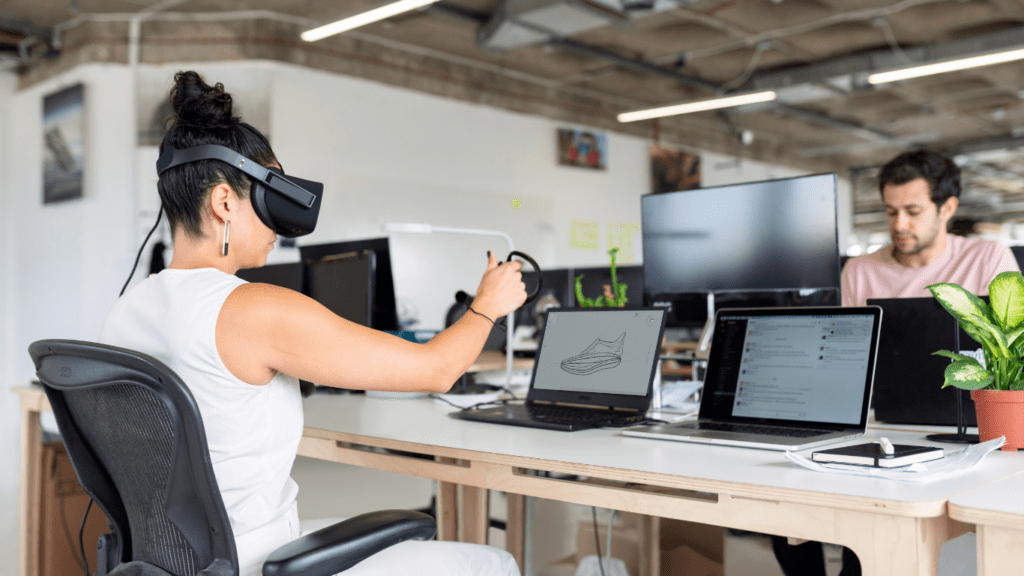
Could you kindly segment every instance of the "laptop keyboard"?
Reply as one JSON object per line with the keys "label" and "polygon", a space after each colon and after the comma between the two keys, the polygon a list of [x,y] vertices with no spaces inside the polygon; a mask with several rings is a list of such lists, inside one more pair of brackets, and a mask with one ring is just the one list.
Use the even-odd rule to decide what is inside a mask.
{"label": "laptop keyboard", "polygon": [[622,427],[632,425],[644,420],[644,415],[639,413],[622,414],[618,413],[554,405],[538,404],[514,404],[506,406],[506,410],[521,412],[536,420],[555,422],[574,422],[595,425],[603,427]]}
{"label": "laptop keyboard", "polygon": [[792,428],[762,425],[705,422],[678,425],[682,428],[686,428],[752,434],[804,438],[833,433],[831,430],[823,430]]}

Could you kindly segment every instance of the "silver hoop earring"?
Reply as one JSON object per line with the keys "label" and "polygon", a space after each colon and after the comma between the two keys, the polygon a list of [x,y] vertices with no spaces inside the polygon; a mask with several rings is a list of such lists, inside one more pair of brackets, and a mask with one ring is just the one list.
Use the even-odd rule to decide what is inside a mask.
{"label": "silver hoop earring", "polygon": [[222,256],[226,257],[228,255],[229,249],[230,225],[230,221],[225,221],[224,231],[223,236],[223,241]]}

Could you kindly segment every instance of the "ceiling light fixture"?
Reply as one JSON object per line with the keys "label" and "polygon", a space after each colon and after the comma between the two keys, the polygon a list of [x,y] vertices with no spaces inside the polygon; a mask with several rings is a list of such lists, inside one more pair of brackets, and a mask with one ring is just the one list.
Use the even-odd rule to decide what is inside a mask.
{"label": "ceiling light fixture", "polygon": [[772,91],[760,92],[693,102],[623,113],[617,116],[618,121],[623,123],[668,116],[712,110],[771,101],[776,99],[776,93]]}
{"label": "ceiling light fixture", "polygon": [[400,1],[342,19],[332,23],[303,32],[300,36],[304,41],[312,42],[377,21],[381,20],[434,3],[439,0],[400,0]]}
{"label": "ceiling light fixture", "polygon": [[1024,48],[980,56],[964,58],[943,62],[918,66],[885,72],[870,74],[867,79],[870,84],[882,84],[931,75],[1010,62],[1024,59]]}

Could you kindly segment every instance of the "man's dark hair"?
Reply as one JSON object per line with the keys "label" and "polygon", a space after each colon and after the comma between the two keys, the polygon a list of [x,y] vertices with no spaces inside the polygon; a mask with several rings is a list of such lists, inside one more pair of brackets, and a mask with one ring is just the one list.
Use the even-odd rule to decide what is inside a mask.
{"label": "man's dark hair", "polygon": [[928,150],[920,150],[901,154],[885,165],[881,170],[878,177],[880,192],[884,193],[884,188],[888,185],[901,185],[919,178],[926,180],[929,186],[930,199],[939,207],[950,197],[959,197],[961,192],[960,169],[951,158],[939,152]]}

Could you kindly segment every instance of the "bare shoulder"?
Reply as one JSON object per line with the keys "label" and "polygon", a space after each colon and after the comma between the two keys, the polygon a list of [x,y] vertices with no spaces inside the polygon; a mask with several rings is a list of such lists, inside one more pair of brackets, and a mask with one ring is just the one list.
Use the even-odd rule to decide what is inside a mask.
{"label": "bare shoulder", "polygon": [[302,294],[290,289],[263,283],[247,283],[237,287],[226,299],[222,308],[222,319],[233,318],[239,321],[260,323],[265,322],[274,322],[295,313],[299,309],[318,305],[315,301]]}

